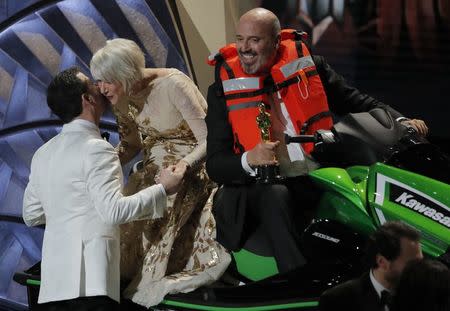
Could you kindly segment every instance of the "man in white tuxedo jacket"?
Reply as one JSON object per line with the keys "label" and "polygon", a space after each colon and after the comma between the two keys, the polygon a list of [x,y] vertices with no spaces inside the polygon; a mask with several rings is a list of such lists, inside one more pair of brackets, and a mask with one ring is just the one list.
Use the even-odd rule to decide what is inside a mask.
{"label": "man in white tuxedo jacket", "polygon": [[29,181],[24,194],[23,207],[23,218],[28,227],[46,223],[42,251],[41,284],[38,302],[47,310],[67,310],[70,303],[70,310],[110,310],[116,308],[120,299],[120,239],[119,224],[141,219],[161,217],[166,207],[166,195],[175,193],[181,182],[181,176],[172,166],[160,172],[159,183],[128,197],[122,195],[123,178],[121,166],[115,149],[107,142],[101,138],[98,126],[101,117],[107,106],[107,101],[92,82],[75,67],[59,73],[47,88],[47,102],[52,111],[65,122],[61,132],[37,150],[32,160]]}

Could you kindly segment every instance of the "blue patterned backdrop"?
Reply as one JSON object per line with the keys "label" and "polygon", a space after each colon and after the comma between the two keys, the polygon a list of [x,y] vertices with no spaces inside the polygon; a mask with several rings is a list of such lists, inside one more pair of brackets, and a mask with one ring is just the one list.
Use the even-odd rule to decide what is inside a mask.
{"label": "blue patterned backdrop", "polygon": [[[23,192],[28,180],[30,162],[35,150],[59,132],[61,127],[57,119],[47,108],[45,94],[46,87],[56,73],[75,64],[89,76],[89,62],[94,52],[105,44],[105,40],[120,37],[135,40],[146,53],[146,62],[148,67],[175,67],[188,74],[171,16],[164,0],[67,0],[65,1],[0,1],[0,21],[4,27],[0,31],[0,309],[5,306],[18,310],[27,308],[26,288],[12,281],[12,277],[15,272],[24,270],[40,260],[40,252],[43,234],[43,228],[28,228],[22,223],[21,213]],[[113,115],[109,111],[102,119],[102,129],[110,133],[110,142],[115,145],[118,141]]]}

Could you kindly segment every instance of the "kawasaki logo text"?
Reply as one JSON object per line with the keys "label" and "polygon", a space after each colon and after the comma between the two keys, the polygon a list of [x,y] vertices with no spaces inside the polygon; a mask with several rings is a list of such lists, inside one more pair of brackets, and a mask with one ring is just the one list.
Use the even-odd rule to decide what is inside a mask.
{"label": "kawasaki logo text", "polygon": [[417,200],[412,194],[408,194],[407,192],[404,192],[394,200],[396,202],[412,210],[425,216],[426,217],[431,219],[449,228],[450,228],[450,217],[447,213],[438,211],[434,208],[430,207],[423,203]]}

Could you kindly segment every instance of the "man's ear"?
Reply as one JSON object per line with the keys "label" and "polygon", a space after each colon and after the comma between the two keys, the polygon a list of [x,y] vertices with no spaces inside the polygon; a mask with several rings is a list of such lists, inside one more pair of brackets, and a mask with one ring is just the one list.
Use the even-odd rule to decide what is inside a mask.
{"label": "man's ear", "polygon": [[278,49],[281,41],[281,34],[278,34],[275,41],[275,49]]}
{"label": "man's ear", "polygon": [[380,254],[377,254],[376,257],[377,266],[383,270],[387,270],[389,266],[390,262],[390,261],[386,259],[387,258]]}
{"label": "man's ear", "polygon": [[93,99],[91,95],[89,95],[86,93],[85,92],[82,96],[83,99],[88,102],[92,104],[93,103]]}

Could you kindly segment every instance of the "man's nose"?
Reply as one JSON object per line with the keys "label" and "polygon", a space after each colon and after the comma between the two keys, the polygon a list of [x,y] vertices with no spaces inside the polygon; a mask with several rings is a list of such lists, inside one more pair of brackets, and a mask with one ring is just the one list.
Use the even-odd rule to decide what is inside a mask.
{"label": "man's nose", "polygon": [[245,40],[242,42],[241,49],[241,50],[245,52],[251,49],[250,48],[250,47],[247,40]]}

